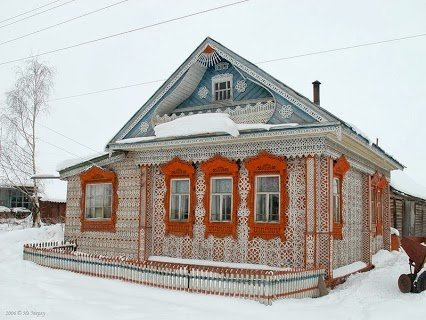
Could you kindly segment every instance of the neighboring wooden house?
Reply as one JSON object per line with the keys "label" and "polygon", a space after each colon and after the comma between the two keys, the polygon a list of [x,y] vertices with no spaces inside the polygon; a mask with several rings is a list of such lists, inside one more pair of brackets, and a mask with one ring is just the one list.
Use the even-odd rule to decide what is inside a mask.
{"label": "neighboring wooden house", "polygon": [[39,200],[40,210],[40,217],[42,222],[48,224],[64,223],[65,221],[66,201],[59,199],[53,199],[45,197]]}
{"label": "neighboring wooden house", "polygon": [[359,262],[371,267],[371,256],[380,249],[389,249],[391,220],[388,183],[391,171],[404,168],[400,163],[349,125],[319,105],[319,82],[314,82],[314,103],[256,66],[212,39],[207,38],[107,144],[106,154],[61,168],[60,175],[68,184],[65,232],[65,240],[76,240],[80,252],[113,256],[123,256],[143,262],[154,256],[240,263],[247,263],[289,268],[324,268],[329,279],[340,275],[335,269]]}
{"label": "neighboring wooden house", "polygon": [[392,174],[392,177],[390,191],[392,226],[399,231],[400,236],[426,236],[426,188],[416,183],[403,172],[396,172]]}
{"label": "neighboring wooden house", "polygon": [[[16,217],[22,218],[26,216],[31,212],[32,206],[32,202],[28,195],[28,194],[33,192],[33,186],[28,185],[20,186],[13,186],[7,183],[0,183],[0,207],[2,207],[0,212],[0,216],[5,217],[18,216]],[[8,211],[5,209],[7,208],[11,209]]]}

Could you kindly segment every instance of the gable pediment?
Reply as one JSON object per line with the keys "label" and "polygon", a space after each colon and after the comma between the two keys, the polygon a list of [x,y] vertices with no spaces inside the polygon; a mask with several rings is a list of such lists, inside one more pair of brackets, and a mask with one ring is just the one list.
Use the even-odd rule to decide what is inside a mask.
{"label": "gable pediment", "polygon": [[[180,117],[191,114],[210,112],[227,112],[236,123],[265,123],[276,124],[292,122],[304,124],[336,120],[308,100],[275,79],[254,65],[208,37],[118,133],[109,143],[113,143],[118,140],[143,136],[152,134],[155,125]],[[214,83],[223,79],[230,79],[231,98],[219,101],[215,99],[215,93]],[[247,117],[243,118],[246,112]]]}

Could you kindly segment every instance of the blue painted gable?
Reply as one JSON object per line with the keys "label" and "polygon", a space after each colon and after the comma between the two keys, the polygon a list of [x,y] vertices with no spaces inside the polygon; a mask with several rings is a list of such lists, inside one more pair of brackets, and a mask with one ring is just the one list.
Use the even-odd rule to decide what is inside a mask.
{"label": "blue painted gable", "polygon": [[[194,91],[189,98],[176,107],[176,111],[184,108],[209,105],[214,104],[213,97],[212,79],[216,76],[231,74],[232,76],[233,105],[238,105],[240,101],[268,98],[272,98],[272,94],[263,87],[247,79],[246,74],[245,76],[231,64],[225,60],[221,60],[218,64],[208,67],[203,77]],[[207,88],[207,96],[200,97],[199,93],[203,88]],[[216,65],[227,66],[226,69],[217,70]],[[237,90],[237,84],[240,84],[239,90]]]}
{"label": "blue painted gable", "polygon": [[[159,89],[116,135],[109,143],[119,140],[137,137],[150,136],[154,135],[154,126],[159,123],[192,113],[217,112],[225,112],[235,116],[240,123],[246,123],[246,119],[240,115],[246,111],[251,114],[247,123],[256,123],[257,118],[262,123],[276,124],[285,123],[311,124],[337,120],[333,116],[324,110],[248,61],[208,37]],[[232,98],[225,101],[213,101],[213,79],[224,75],[232,77]],[[267,109],[268,115],[259,117],[254,114],[261,109],[260,113]],[[256,106],[260,106],[256,111]]]}

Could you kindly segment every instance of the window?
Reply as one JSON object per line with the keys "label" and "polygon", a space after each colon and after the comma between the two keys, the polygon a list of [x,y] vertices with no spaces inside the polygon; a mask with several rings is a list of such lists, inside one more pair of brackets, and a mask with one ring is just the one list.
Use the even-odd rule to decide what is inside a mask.
{"label": "window", "polygon": [[81,213],[80,217],[81,225],[81,231],[96,231],[115,232],[116,214],[118,203],[117,187],[118,185],[117,179],[115,173],[93,165],[91,168],[80,174],[82,195],[81,202]]}
{"label": "window", "polygon": [[333,217],[334,223],[339,224],[341,223],[341,183],[339,178],[335,177],[333,180]]}
{"label": "window", "polygon": [[232,205],[232,178],[211,178],[211,198],[210,205],[211,203],[210,212],[210,221],[218,222],[221,221],[231,221]]}
{"label": "window", "polygon": [[112,183],[100,183],[98,184],[86,184],[85,215],[87,219],[98,219],[111,218],[112,206]]}
{"label": "window", "polygon": [[192,230],[194,218],[195,198],[195,169],[192,163],[184,161],[176,157],[160,167],[165,177],[166,187],[167,185],[164,201],[165,214],[164,218],[166,234],[171,234],[181,236],[188,235],[192,238]]}
{"label": "window", "polygon": [[214,85],[214,100],[217,101],[227,100],[231,99],[231,81],[227,80],[229,81],[215,82]]}
{"label": "window", "polygon": [[279,205],[280,191],[279,184],[280,176],[256,176],[256,189],[255,210],[256,222],[279,222]]}
{"label": "window", "polygon": [[231,160],[217,155],[201,164],[201,170],[203,171],[206,183],[206,190],[204,196],[204,206],[206,213],[204,221],[205,225],[205,237],[212,235],[216,237],[222,237],[231,236],[236,239],[237,237],[237,212],[239,204],[238,179],[239,166],[236,161]]}
{"label": "window", "polygon": [[386,178],[380,174],[376,173],[371,177],[370,184],[370,208],[371,226],[371,230],[375,235],[379,235],[383,234],[383,205],[384,198],[383,194],[386,186],[388,186],[388,182]]}
{"label": "window", "polygon": [[190,183],[189,179],[172,179],[170,189],[171,187],[170,211],[170,219],[172,220],[187,221],[189,213],[189,197],[190,199],[189,191],[189,187]]}
{"label": "window", "polygon": [[333,200],[332,204],[333,224],[333,238],[336,240],[343,240],[343,225],[344,221],[343,216],[343,201],[342,186],[344,181],[344,177],[349,170],[350,169],[350,165],[345,156],[341,155],[338,159],[334,161],[333,169],[332,192]]}
{"label": "window", "polygon": [[245,164],[248,171],[250,186],[248,197],[248,207],[250,212],[248,221],[249,227],[249,240],[258,237],[267,240],[279,237],[283,241],[285,241],[285,230],[287,221],[285,213],[288,205],[288,193],[286,189],[287,177],[287,166],[285,158],[273,155],[267,152],[261,152],[256,156],[246,159]]}

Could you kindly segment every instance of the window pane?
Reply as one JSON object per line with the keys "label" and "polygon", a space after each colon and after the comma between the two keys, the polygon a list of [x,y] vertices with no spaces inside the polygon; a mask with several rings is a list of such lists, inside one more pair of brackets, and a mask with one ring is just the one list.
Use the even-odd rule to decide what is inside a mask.
{"label": "window pane", "polygon": [[225,195],[223,196],[222,197],[222,220],[225,221],[231,221],[231,196],[229,195]]}
{"label": "window pane", "polygon": [[260,192],[279,192],[279,177],[277,176],[269,176],[267,177],[257,177],[257,191]]}
{"label": "window pane", "polygon": [[172,196],[171,197],[170,214],[170,219],[179,219],[179,196],[175,195],[174,195]]}
{"label": "window pane", "polygon": [[172,193],[175,194],[185,194],[189,193],[189,180],[173,180],[173,178],[171,182],[172,186]]}
{"label": "window pane", "polygon": [[212,192],[215,193],[231,193],[232,187],[232,179],[226,178],[222,179],[212,179]]}
{"label": "window pane", "polygon": [[111,207],[104,207],[104,218],[111,218]]}
{"label": "window pane", "polygon": [[220,221],[220,195],[212,195],[211,204],[211,220],[214,221]]}
{"label": "window pane", "polygon": [[263,194],[257,194],[256,197],[256,220],[259,221],[266,221],[267,218],[266,213],[266,199],[267,195]]}
{"label": "window pane", "polygon": [[279,194],[270,194],[269,197],[269,221],[278,221],[279,219]]}
{"label": "window pane", "polygon": [[99,207],[97,207],[96,206],[95,211],[94,217],[97,218],[103,218],[103,208]]}
{"label": "window pane", "polygon": [[334,218],[334,222],[337,223],[341,223],[340,218],[340,197],[337,195],[336,194],[333,198],[333,202]]}
{"label": "window pane", "polygon": [[189,197],[188,195],[179,196],[181,197],[181,213],[180,211],[181,220],[186,220],[188,219],[189,203]]}
{"label": "window pane", "polygon": [[335,194],[339,194],[339,179],[335,178],[334,177],[333,184],[333,193]]}

